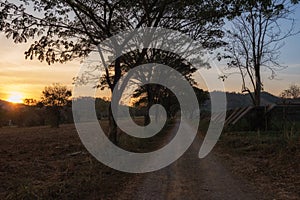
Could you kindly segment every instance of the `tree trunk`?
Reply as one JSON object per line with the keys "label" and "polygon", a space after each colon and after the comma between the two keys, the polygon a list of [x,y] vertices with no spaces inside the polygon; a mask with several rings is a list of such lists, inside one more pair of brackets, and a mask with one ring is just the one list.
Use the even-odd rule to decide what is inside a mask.
{"label": "tree trunk", "polygon": [[146,85],[147,96],[148,100],[147,105],[146,112],[144,116],[144,126],[148,125],[149,123],[150,125],[150,119],[149,110],[153,104],[153,98],[152,91],[149,85]]}
{"label": "tree trunk", "polygon": [[[117,144],[117,125],[112,112],[111,104],[110,104],[108,112],[109,126],[109,131],[108,136],[111,142],[112,142],[115,144]],[[121,65],[120,58],[117,58],[115,61],[114,72],[115,70],[115,75],[113,83],[111,87],[111,93],[113,94],[114,89],[121,77]]]}
{"label": "tree trunk", "polygon": [[255,110],[256,112],[254,122],[255,120],[255,127],[258,132],[259,132],[262,130],[264,130],[265,126],[264,121],[265,123],[265,114],[264,109],[261,108],[261,91],[262,89],[261,84],[262,86],[261,81],[260,70],[260,66],[256,65],[255,68],[255,85],[256,83],[255,92],[255,101],[254,105],[257,106],[256,110]]}
{"label": "tree trunk", "polygon": [[118,140],[117,142],[117,125],[112,112],[111,106],[110,104],[108,113],[109,125],[109,131],[108,136],[111,142],[114,142],[112,143],[117,144]]}
{"label": "tree trunk", "polygon": [[146,125],[150,124],[150,119],[148,107],[147,106],[146,114],[145,112],[144,119],[144,126],[148,126]]}
{"label": "tree trunk", "polygon": [[52,114],[51,127],[54,128],[59,128],[60,116],[60,111],[59,107],[55,106],[54,106],[50,109],[52,110]]}
{"label": "tree trunk", "polygon": [[148,126],[146,125],[150,124],[151,121],[149,111],[152,105],[153,105],[152,101],[148,101],[145,115],[144,116],[144,126]]}
{"label": "tree trunk", "polygon": [[256,83],[255,94],[255,100],[254,105],[256,106],[260,106],[261,102],[261,80],[260,71],[260,67],[256,66],[255,67],[255,79]]}

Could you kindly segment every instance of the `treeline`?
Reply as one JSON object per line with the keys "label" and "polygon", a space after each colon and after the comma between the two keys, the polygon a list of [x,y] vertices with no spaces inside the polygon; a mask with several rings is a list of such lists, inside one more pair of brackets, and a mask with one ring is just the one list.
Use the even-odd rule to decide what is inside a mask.
{"label": "treeline", "polygon": [[[66,105],[60,107],[50,106],[51,105],[45,106],[39,101],[32,99],[26,99],[23,104],[14,104],[9,102],[1,101],[0,104],[0,127],[5,126],[29,127],[34,126],[42,126],[46,125],[54,127],[57,127],[57,124],[64,124],[73,123],[72,103],[71,99],[67,101]],[[110,102],[101,98],[97,98],[95,99],[91,97],[80,97],[82,98],[77,98],[73,101],[79,101],[83,102],[85,101],[89,101],[95,105],[96,114],[99,121],[100,120],[107,119],[108,115],[108,109]],[[137,116],[143,116],[146,112],[144,108],[139,108],[129,107],[130,114],[134,117]],[[85,110],[83,109],[80,115],[84,114]]]}
{"label": "treeline", "polygon": [[[83,106],[79,113],[72,113],[72,93],[67,87],[57,83],[55,83],[44,88],[40,100],[30,99],[24,99],[24,104],[17,104],[1,101],[0,102],[0,126],[16,126],[20,127],[39,126],[49,125],[52,127],[59,127],[60,124],[73,123],[73,115],[77,116],[84,117],[86,111],[88,113],[84,106],[87,103],[95,105],[95,108],[97,119],[100,120],[109,118],[109,111],[110,101],[105,99],[88,97],[73,98],[73,102]],[[153,99],[149,102],[149,95],[144,95],[145,90],[138,90],[133,96],[135,100],[132,106],[126,105],[120,105],[128,109],[132,117],[143,116],[145,120],[145,126],[150,122],[149,110],[152,105],[156,104],[160,104],[165,108],[168,118],[174,117],[180,110],[181,105],[178,104],[177,98],[173,93],[159,86],[155,85],[148,88],[148,93],[151,88]],[[193,86],[193,88],[200,105],[204,103],[209,97],[208,92]],[[196,117],[199,115],[199,111],[195,110],[192,104],[186,114],[190,117]],[[118,115],[121,117],[125,114],[119,111]]]}
{"label": "treeline", "polygon": [[46,125],[55,126],[57,122],[57,118],[59,124],[69,123],[73,122],[72,110],[70,106],[65,106],[61,108],[60,107],[59,116],[53,112],[53,108],[49,106],[45,106],[41,107],[36,105],[12,104],[7,102],[5,105],[0,107],[0,126],[12,126],[23,127],[38,126],[42,126]]}
{"label": "treeline", "polygon": [[46,86],[42,92],[41,99],[39,100],[29,99],[25,99],[23,104],[14,104],[10,103],[2,104],[0,114],[1,125],[16,126],[22,127],[27,126],[50,125],[53,127],[59,127],[59,124],[64,123],[70,123],[73,121],[71,107],[71,99],[72,93],[67,87],[62,85],[58,83],[55,83],[49,86]]}

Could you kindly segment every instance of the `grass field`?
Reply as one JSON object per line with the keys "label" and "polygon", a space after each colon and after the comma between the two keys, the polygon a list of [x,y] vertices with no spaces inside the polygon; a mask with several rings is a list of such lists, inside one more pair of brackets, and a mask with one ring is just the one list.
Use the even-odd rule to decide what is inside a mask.
{"label": "grass field", "polygon": [[1,143],[1,181],[0,199],[53,199],[57,198],[61,199],[74,198],[78,199],[89,194],[94,190],[101,188],[101,183],[97,180],[104,180],[106,171],[110,171],[90,156],[81,143],[73,125],[64,125],[58,129],[54,129],[45,127],[23,128],[5,128],[1,129],[0,139]]}
{"label": "grass field", "polygon": [[217,147],[221,151],[220,156],[227,160],[233,172],[238,174],[250,182],[264,192],[267,192],[273,195],[275,199],[300,199],[300,138],[298,133],[291,138],[287,139],[282,133],[266,132],[259,133],[255,132],[243,132],[225,133],[222,135]]}
{"label": "grass field", "polygon": [[[134,178],[134,174],[123,173],[109,168],[102,164],[90,155],[82,144],[77,133],[74,124],[62,125],[58,129],[46,127],[39,127],[23,128],[11,127],[0,128],[0,199],[113,199],[123,188],[128,180]],[[146,152],[160,147],[159,138],[165,136],[159,133],[155,138],[146,142],[122,136],[119,137],[122,148],[138,152]],[[100,123],[104,130],[107,129],[107,121]],[[173,126],[169,122],[164,129],[166,131]]]}
{"label": "grass field", "polygon": [[[36,127],[26,128],[8,127],[0,128],[0,199],[115,199],[129,181],[138,177],[134,174],[123,173],[109,168],[99,162],[89,154],[81,142],[74,126],[69,124],[56,129],[45,127]],[[299,134],[288,140],[277,134],[267,133],[254,133],[244,132],[242,133],[224,133],[216,147],[219,156],[227,162],[233,172],[245,179],[263,191],[271,194],[278,199],[299,199],[300,195],[300,143]],[[147,152],[161,147],[162,143],[158,143],[167,135],[162,132],[148,141],[138,140],[121,134],[119,137],[121,146],[125,149],[138,152]],[[164,133],[173,128],[173,123],[168,123],[164,128]],[[107,121],[100,124],[107,130]],[[202,121],[201,127],[208,127]]]}

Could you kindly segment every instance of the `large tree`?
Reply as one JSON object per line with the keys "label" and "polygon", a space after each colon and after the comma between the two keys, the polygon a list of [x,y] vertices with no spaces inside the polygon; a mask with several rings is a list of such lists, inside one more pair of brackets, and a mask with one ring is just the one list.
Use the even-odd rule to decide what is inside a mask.
{"label": "large tree", "polygon": [[[261,72],[262,68],[267,68],[271,73],[271,79],[275,76],[277,70],[283,68],[279,61],[280,50],[283,45],[283,40],[298,33],[294,29],[294,20],[290,16],[298,0],[255,0],[251,0],[246,4],[242,4],[240,7],[241,14],[235,17],[228,24],[230,28],[227,32],[228,40],[228,44],[225,50],[226,52],[225,58],[229,59],[228,66],[229,69],[235,69],[240,73],[242,80],[242,92],[247,92],[251,97],[254,105],[259,106],[261,102],[260,98],[263,85],[261,78]],[[283,23],[289,26],[286,31],[282,26]]]}
{"label": "large tree", "polygon": [[[41,61],[45,61],[49,64],[57,62],[63,63],[78,58],[82,58],[86,56],[101,42],[107,38],[125,30],[132,30],[144,27],[159,27],[168,28],[179,31],[186,34],[202,43],[204,47],[210,48],[222,43],[218,42],[222,36],[222,32],[219,27],[223,24],[222,18],[231,13],[230,9],[235,10],[235,9],[227,5],[232,3],[225,0],[221,1],[189,0],[185,1],[177,0],[73,0],[20,0],[18,4],[2,0],[0,3],[0,30],[4,32],[8,38],[12,38],[16,43],[20,43],[35,40],[30,47],[25,53],[26,57],[32,59],[35,57]],[[109,70],[106,71],[107,84],[112,92],[121,76],[122,70],[121,58],[117,58],[113,64],[113,77],[110,77]],[[109,136],[112,141],[116,143],[116,122],[110,114],[110,125]],[[144,49],[135,63],[137,66],[147,52]],[[114,48],[117,49],[124,46],[125,39],[123,43],[116,42]]]}

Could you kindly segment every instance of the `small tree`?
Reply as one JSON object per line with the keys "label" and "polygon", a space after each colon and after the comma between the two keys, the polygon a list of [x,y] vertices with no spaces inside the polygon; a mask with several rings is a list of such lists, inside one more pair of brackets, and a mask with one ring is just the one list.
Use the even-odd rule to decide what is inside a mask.
{"label": "small tree", "polygon": [[293,84],[289,86],[289,88],[283,91],[280,96],[283,98],[291,98],[295,99],[300,97],[300,87],[298,85],[294,84]]}
{"label": "small tree", "polygon": [[30,106],[36,106],[38,102],[34,99],[30,98],[25,98],[27,99],[23,99],[25,100],[23,101],[25,105]]}
{"label": "small tree", "polygon": [[53,118],[51,121],[51,126],[54,127],[59,127],[60,115],[60,109],[64,106],[65,106],[70,102],[70,98],[72,94],[70,90],[67,89],[67,87],[62,85],[58,83],[55,83],[51,85],[46,87],[42,93],[41,101],[45,107],[46,106],[49,109]]}

